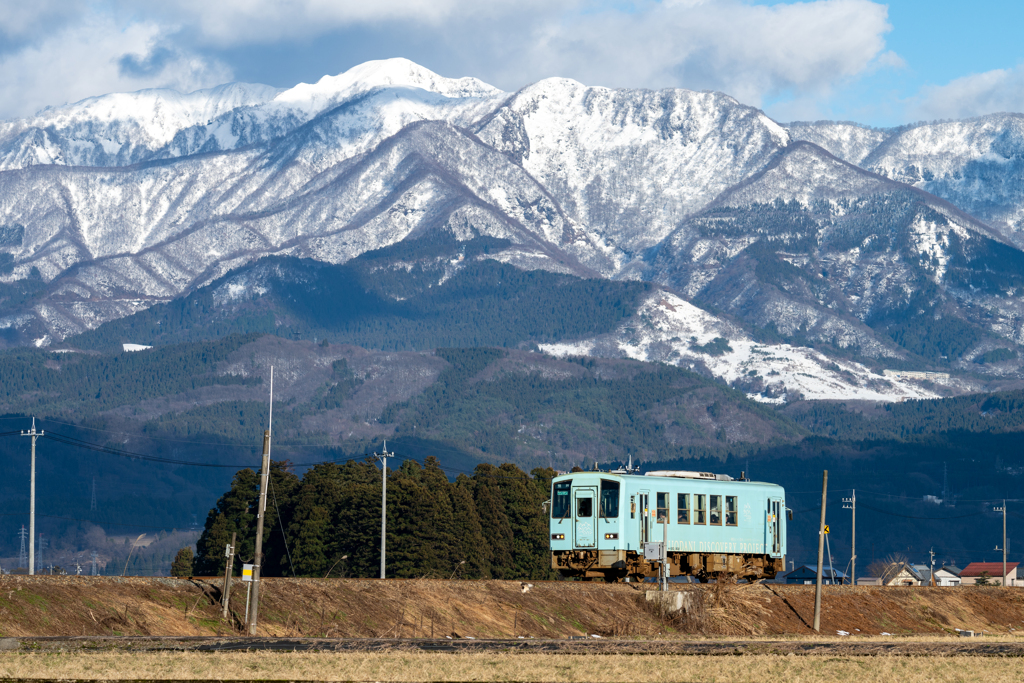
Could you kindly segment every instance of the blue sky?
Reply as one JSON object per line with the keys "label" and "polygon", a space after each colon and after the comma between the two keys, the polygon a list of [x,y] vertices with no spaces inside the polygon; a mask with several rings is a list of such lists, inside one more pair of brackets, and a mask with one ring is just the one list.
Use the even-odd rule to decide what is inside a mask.
{"label": "blue sky", "polygon": [[509,91],[548,76],[570,77],[591,85],[656,88],[675,87],[719,90],[766,111],[777,120],[840,119],[884,127],[924,119],[968,117],[999,111],[1024,111],[1024,48],[1018,34],[1024,23],[1024,3],[977,0],[971,4],[939,0],[774,2],[770,0],[637,0],[630,2],[565,0],[166,0],[158,4],[107,0],[92,2],[0,0],[0,119],[28,115],[39,109],[109,92],[166,86],[183,92],[237,79],[285,87],[339,73],[370,58],[407,57],[445,76],[474,76]]}

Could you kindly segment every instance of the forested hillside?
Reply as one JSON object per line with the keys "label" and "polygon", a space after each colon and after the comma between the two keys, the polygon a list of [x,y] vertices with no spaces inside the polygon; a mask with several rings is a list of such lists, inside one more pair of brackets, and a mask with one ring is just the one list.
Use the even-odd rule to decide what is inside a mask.
{"label": "forested hillside", "polygon": [[635,311],[643,294],[654,288],[648,283],[585,279],[539,270],[526,271],[497,261],[477,258],[508,246],[508,241],[482,237],[460,243],[448,232],[374,250],[340,266],[287,257],[269,257],[244,266],[186,296],[107,324],[67,340],[72,347],[113,351],[123,343],[164,344],[216,339],[231,334],[272,334],[294,339],[324,339],[382,350],[424,350],[444,346],[513,346],[525,341],[554,341],[610,331]]}
{"label": "forested hillside", "polygon": [[[553,469],[535,469],[530,476],[513,465],[479,465],[471,476],[461,475],[451,482],[434,457],[427,457],[422,465],[407,459],[388,474],[388,577],[540,579],[553,577],[547,555],[547,520],[541,504],[548,500]],[[379,576],[380,507],[381,473],[372,463],[353,461],[315,466],[300,477],[280,461],[271,466],[270,500],[264,524],[264,573],[273,576]],[[238,563],[250,562],[254,554],[258,477],[252,470],[241,470],[210,512],[198,548],[194,571],[198,575],[221,575],[225,567],[224,549],[235,532]]]}

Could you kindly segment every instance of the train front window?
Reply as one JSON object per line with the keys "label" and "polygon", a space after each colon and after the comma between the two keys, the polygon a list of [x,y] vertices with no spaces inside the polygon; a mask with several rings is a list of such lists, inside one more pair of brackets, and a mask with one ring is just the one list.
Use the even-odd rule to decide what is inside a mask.
{"label": "train front window", "polygon": [[669,494],[660,492],[657,495],[657,523],[667,523],[669,512]]}
{"label": "train front window", "polygon": [[738,519],[738,505],[736,496],[725,496],[725,524],[728,526],[737,526]]}
{"label": "train front window", "polygon": [[694,524],[702,525],[706,524],[706,513],[705,500],[706,496],[703,494],[694,494],[693,498],[694,500]]}
{"label": "train front window", "polygon": [[677,496],[677,524],[689,524],[689,494],[679,493]]}
{"label": "train front window", "polygon": [[590,518],[593,514],[593,498],[589,497],[581,497],[577,499],[577,518]]}
{"label": "train front window", "polygon": [[569,516],[570,508],[570,498],[571,480],[566,480],[554,484],[552,497],[551,514],[553,519],[561,520]]}
{"label": "train front window", "polygon": [[601,479],[600,511],[600,516],[606,518],[617,518],[619,513],[620,484],[616,481]]}
{"label": "train front window", "polygon": [[709,495],[710,502],[709,509],[710,524],[715,525],[722,525],[722,502],[721,500],[722,496],[718,495]]}

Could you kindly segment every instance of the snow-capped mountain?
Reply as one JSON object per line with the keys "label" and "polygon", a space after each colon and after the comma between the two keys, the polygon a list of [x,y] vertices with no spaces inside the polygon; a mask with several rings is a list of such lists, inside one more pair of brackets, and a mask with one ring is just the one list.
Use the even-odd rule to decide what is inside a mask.
{"label": "snow-capped mountain", "polygon": [[[295,255],[338,264],[374,249],[440,231],[465,239],[481,235],[506,239],[512,244],[489,258],[582,276],[653,280],[748,327],[745,339],[777,337],[780,346],[810,343],[901,363],[966,364],[990,350],[1024,344],[1024,255],[1015,247],[1024,227],[1024,116],[1011,115],[885,130],[828,122],[785,126],[719,92],[608,90],[554,77],[508,94],[472,78],[447,79],[406,60],[384,60],[286,90],[238,83],[186,95],[165,91],[105,95],[0,125],[0,281],[28,292],[0,316],[0,326],[56,340],[193,290],[242,264],[266,255]],[[928,326],[956,327],[955,340],[932,345]],[[1011,362],[980,369],[1010,373],[1018,364]]]}
{"label": "snow-capped mountain", "polygon": [[256,84],[235,83],[182,95],[174,90],[153,90],[105,95],[62,107],[47,109],[31,118],[0,123],[0,171],[40,165],[116,167],[207,152],[227,151],[279,138],[335,107],[346,106],[349,110],[335,134],[344,139],[362,141],[360,148],[398,131],[402,126],[417,120],[446,120],[459,116],[455,111],[504,94],[474,78],[446,79],[405,59],[365,63],[337,76],[326,76],[314,84],[300,84],[287,90]]}
{"label": "snow-capped mountain", "polygon": [[638,253],[658,243],[686,216],[700,209],[722,192],[762,168],[790,139],[785,130],[759,111],[720,93],[665,90],[657,92],[590,88],[568,79],[549,79],[523,89],[484,121],[477,133],[488,144],[503,151],[547,188],[569,218],[614,251],[617,270],[628,266]]}
{"label": "snow-capped mountain", "polygon": [[[857,348],[863,356],[905,358],[908,350],[920,355],[958,357],[985,343],[984,332],[1003,326],[1003,334],[1017,343],[1024,306],[1016,293],[1017,283],[1024,284],[1024,254],[999,241],[995,231],[936,197],[843,162],[813,144],[802,142],[791,145],[762,171],[718,198],[710,207],[683,222],[658,250],[647,278],[672,284],[691,297],[790,339],[797,336],[843,348]],[[951,335],[954,323],[968,325],[960,341],[925,349],[925,342],[897,344],[900,329],[944,317]]]}
{"label": "snow-capped mountain", "polygon": [[1004,113],[957,121],[922,123],[890,130],[871,129],[851,124],[826,122],[793,125],[788,128],[794,138],[818,144],[836,156],[886,177],[915,186],[948,201],[998,230],[1006,240],[1024,247],[1024,113]]}

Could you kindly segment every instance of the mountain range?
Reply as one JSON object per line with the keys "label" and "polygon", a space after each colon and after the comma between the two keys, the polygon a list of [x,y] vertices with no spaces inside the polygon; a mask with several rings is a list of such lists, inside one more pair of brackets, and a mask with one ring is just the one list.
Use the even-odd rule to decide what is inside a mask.
{"label": "mountain range", "polygon": [[[793,553],[809,558],[817,539],[818,469],[831,470],[834,509],[848,486],[864,497],[872,548],[922,554],[941,538],[947,556],[969,558],[1001,539],[991,502],[1022,495],[1024,470],[1017,445],[1023,424],[1024,115],[1014,114],[877,129],[844,122],[781,123],[721,92],[614,90],[554,77],[508,93],[471,78],[447,79],[404,59],[373,62],[291,89],[236,83],[187,94],[163,90],[104,95],[0,124],[0,405],[11,436],[40,416],[39,508],[54,549],[89,526],[166,529],[198,525],[238,470],[258,463],[273,367],[275,456],[300,469],[325,460],[361,459],[385,444],[403,459],[439,458],[452,478],[486,462],[562,468],[624,462],[753,475],[787,487]],[[25,439],[0,442],[1,514],[20,524],[27,508]],[[15,553],[13,526],[0,549]]]}
{"label": "mountain range", "polygon": [[[609,355],[700,367],[766,401],[797,397],[887,400],[933,396],[1011,384],[1020,378],[1024,267],[1024,115],[1010,114],[882,129],[832,122],[782,124],[720,92],[612,90],[552,77],[509,94],[473,78],[447,79],[404,59],[362,64],[340,75],[288,89],[237,83],[185,95],[163,89],[101,96],[0,124],[0,337],[7,346],[74,347],[78,336],[197,292],[219,290],[218,303],[260,297],[268,270],[253,267],[265,256],[340,265],[391,246],[428,240],[494,240],[486,251],[413,252],[384,266],[385,272],[416,268],[433,288],[483,261],[586,280],[651,283],[620,324],[596,334],[525,335],[551,353]],[[951,373],[923,381],[882,374],[884,370]]]}

